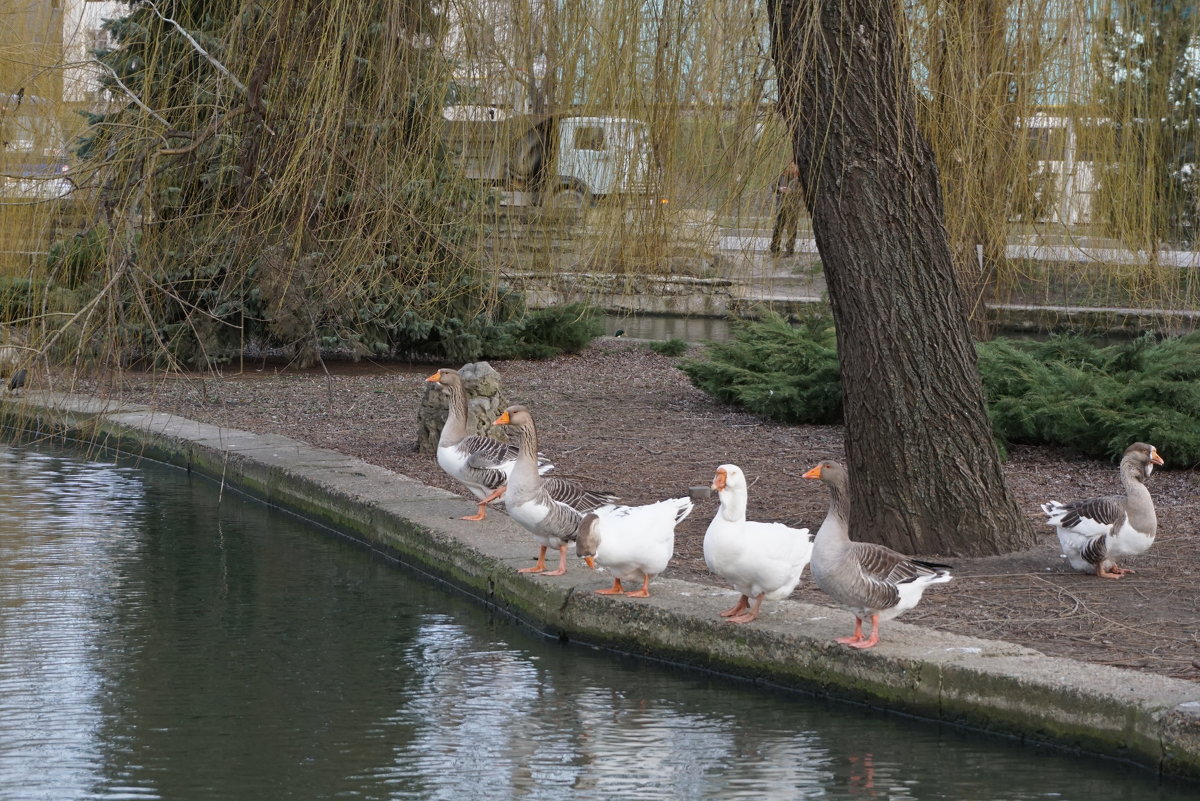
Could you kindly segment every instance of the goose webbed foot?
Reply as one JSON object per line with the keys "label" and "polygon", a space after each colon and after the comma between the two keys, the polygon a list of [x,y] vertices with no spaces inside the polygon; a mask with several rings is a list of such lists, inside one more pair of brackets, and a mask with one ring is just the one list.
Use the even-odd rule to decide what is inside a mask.
{"label": "goose webbed foot", "polygon": [[645,598],[650,597],[648,586],[650,575],[645,575],[644,578],[642,587],[638,590],[630,591],[625,593],[626,597]]}
{"label": "goose webbed foot", "polygon": [[545,571],[545,559],[547,547],[541,545],[537,562],[533,567],[519,569],[518,573],[541,573]]}
{"label": "goose webbed foot", "polygon": [[869,638],[863,639],[862,634],[861,619],[856,617],[855,637],[849,638],[841,638],[837,640],[851,647],[862,650],[868,649],[876,645],[879,641],[879,618],[877,614],[871,616],[872,626],[871,634]]}
{"label": "goose webbed foot", "polygon": [[[542,573],[545,576],[557,576],[564,575],[567,571],[567,545],[565,544],[559,548],[560,554],[559,567],[555,570]],[[543,554],[545,550],[543,549]]]}
{"label": "goose webbed foot", "polygon": [[855,621],[855,626],[853,635],[849,637],[836,638],[836,642],[843,644],[852,645],[863,642],[865,639],[862,632],[862,619],[856,616]]}
{"label": "goose webbed foot", "polygon": [[743,614],[732,616],[728,618],[728,622],[742,624],[751,622],[758,617],[759,611],[766,593],[760,593],[756,598],[753,607]]}
{"label": "goose webbed foot", "polygon": [[486,497],[479,501],[477,511],[475,515],[461,517],[460,519],[465,520],[477,521],[485,519],[487,506],[492,502],[500,498],[506,490],[506,486],[501,486]]}
{"label": "goose webbed foot", "polygon": [[749,604],[749,598],[745,595],[741,595],[737,603],[731,608],[722,611],[718,614],[723,617],[729,617],[737,615],[747,608]]}

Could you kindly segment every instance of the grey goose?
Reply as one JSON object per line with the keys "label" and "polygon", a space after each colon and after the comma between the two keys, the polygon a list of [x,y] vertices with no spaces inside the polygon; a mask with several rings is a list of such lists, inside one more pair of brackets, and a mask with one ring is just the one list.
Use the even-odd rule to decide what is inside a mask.
{"label": "grey goose", "polygon": [[1145,552],[1154,542],[1157,526],[1154,504],[1145,482],[1156,465],[1164,465],[1163,460],[1153,445],[1137,442],[1126,449],[1118,467],[1125,494],[1093,498],[1063,503],[1053,500],[1040,505],[1047,516],[1047,524],[1056,528],[1060,545],[1070,565],[1076,570],[1095,573],[1098,577],[1118,579],[1133,570],[1117,566],[1116,557],[1135,555]]}
{"label": "grey goose", "polygon": [[[859,649],[871,648],[879,642],[879,622],[893,618],[916,606],[928,585],[951,581],[950,566],[915,559],[880,544],[851,541],[849,534],[848,508],[849,500],[849,471],[838,461],[823,461],[805,473],[802,477],[824,481],[830,493],[830,503],[827,515],[816,534],[811,565],[814,583],[837,603],[855,614],[855,628],[852,636],[836,640]],[[867,617],[871,620],[872,629],[869,637],[863,637],[862,623]]]}

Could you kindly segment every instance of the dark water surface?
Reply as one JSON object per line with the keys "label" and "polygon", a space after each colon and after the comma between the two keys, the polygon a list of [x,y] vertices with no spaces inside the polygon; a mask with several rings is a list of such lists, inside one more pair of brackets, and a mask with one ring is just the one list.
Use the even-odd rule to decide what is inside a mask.
{"label": "dark water surface", "polygon": [[1196,787],[1165,786],[1143,771],[1115,763],[1033,749],[944,727],[635,661],[540,639],[336,536],[173,468],[120,466],[59,454],[0,447],[0,799],[231,799],[910,799],[1106,799],[1195,799]]}

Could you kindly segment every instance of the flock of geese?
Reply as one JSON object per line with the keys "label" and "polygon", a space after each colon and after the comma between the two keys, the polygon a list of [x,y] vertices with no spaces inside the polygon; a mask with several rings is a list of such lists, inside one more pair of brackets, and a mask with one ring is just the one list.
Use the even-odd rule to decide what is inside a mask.
{"label": "flock of geese", "polygon": [[[469,433],[468,400],[462,377],[453,369],[441,369],[425,380],[439,385],[448,400],[448,415],[439,438],[436,461],[445,472],[468,488],[478,500],[478,511],[464,520],[485,520],[488,504],[502,497],[508,516],[532,534],[539,546],[537,564],[519,571],[553,576],[566,573],[568,548],[572,541],[589,568],[604,567],[614,575],[612,586],[597,593],[649,598],[649,581],[664,570],[673,555],[675,528],[694,509],[691,495],[639,506],[619,505],[615,495],[586,489],[573,480],[544,475],[554,467],[539,453],[534,420],[526,406],[509,406],[492,424],[510,427],[511,443]],[[928,586],[952,580],[949,566],[910,557],[881,545],[849,539],[849,474],[844,464],[825,460],[802,475],[825,483],[831,498],[827,515],[814,536],[808,529],[746,520],[747,481],[742,469],[730,463],[718,467],[710,489],[719,497],[719,508],[704,536],[703,552],[707,567],[741,594],[735,605],[719,614],[734,624],[756,620],[763,601],[789,597],[809,565],[813,583],[856,617],[853,635],[836,640],[862,650],[879,643],[879,623],[916,606]],[[1115,579],[1131,571],[1118,566],[1115,560],[1148,550],[1156,533],[1155,511],[1145,480],[1162,460],[1153,446],[1138,442],[1127,448],[1119,468],[1126,495],[1041,505],[1072,568]],[[558,567],[549,571],[545,560],[550,549],[558,550]],[[863,620],[871,621],[870,635],[863,635]]]}

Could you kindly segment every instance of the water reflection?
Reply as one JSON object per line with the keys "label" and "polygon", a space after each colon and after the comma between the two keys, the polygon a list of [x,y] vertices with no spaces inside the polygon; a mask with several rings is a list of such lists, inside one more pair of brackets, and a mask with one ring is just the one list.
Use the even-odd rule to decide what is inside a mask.
{"label": "water reflection", "polygon": [[327,533],[315,532],[282,513],[243,501],[181,471],[124,467],[19,450],[0,452],[0,799],[489,799],[1130,799],[1194,798],[1194,788],[1165,787],[1113,764],[1034,751],[948,729],[742,685],[539,640]]}
{"label": "water reflection", "polygon": [[66,463],[34,453],[17,453],[0,448],[0,575],[0,767],[0,788],[14,798],[40,798],[39,788],[56,787],[62,798],[84,795],[100,757],[101,745],[96,736],[101,714],[95,706],[79,700],[94,698],[102,681],[94,665],[107,604],[120,593],[121,565],[136,547],[122,534],[135,524],[141,484],[134,472],[87,462]]}

